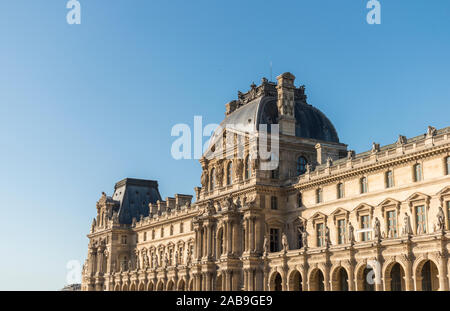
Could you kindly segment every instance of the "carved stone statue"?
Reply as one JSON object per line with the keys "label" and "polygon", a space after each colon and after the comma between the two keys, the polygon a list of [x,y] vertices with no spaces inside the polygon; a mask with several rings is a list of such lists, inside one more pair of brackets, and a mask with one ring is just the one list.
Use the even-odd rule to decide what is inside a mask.
{"label": "carved stone statue", "polygon": [[328,246],[331,244],[330,237],[329,227],[327,225],[325,228],[325,245]]}
{"label": "carved stone statue", "polygon": [[437,131],[435,127],[431,126],[428,126],[427,133],[427,137],[431,137],[436,135]]}
{"label": "carved stone statue", "polygon": [[437,230],[442,231],[444,230],[445,223],[444,220],[444,213],[442,207],[443,206],[439,206],[437,216]]}
{"label": "carved stone statue", "polygon": [[203,188],[206,189],[207,189],[209,178],[208,173],[206,169],[204,169],[201,176],[201,183]]}
{"label": "carved stone statue", "polygon": [[348,238],[350,243],[353,244],[355,240],[354,232],[354,228],[351,223],[352,222],[349,222],[348,229]]}
{"label": "carved stone statue", "polygon": [[164,258],[164,267],[168,267],[169,266],[169,262],[168,255],[169,254],[165,253]]}
{"label": "carved stone statue", "polygon": [[381,238],[381,233],[380,222],[378,218],[376,217],[375,216],[374,232],[374,236],[375,240],[379,241]]}
{"label": "carved stone statue", "polygon": [[373,142],[371,152],[374,153],[379,152],[380,150],[380,144]]}
{"label": "carved stone statue", "polygon": [[410,224],[410,219],[409,215],[405,212],[404,219],[403,217],[404,222],[403,226],[402,235],[407,236],[409,237],[412,233],[411,222]]}
{"label": "carved stone statue", "polygon": [[397,141],[397,145],[402,145],[407,143],[407,139],[406,136],[400,135],[399,136],[399,137]]}
{"label": "carved stone statue", "polygon": [[187,256],[186,263],[188,266],[191,264],[192,256],[190,249],[188,248],[187,252]]}
{"label": "carved stone statue", "polygon": [[329,167],[331,167],[333,163],[333,161],[331,157],[328,157],[326,162],[326,166]]}
{"label": "carved stone statue", "polygon": [[353,150],[349,150],[347,153],[347,159],[349,160],[354,159],[355,155],[355,151]]}
{"label": "carved stone statue", "polygon": [[130,260],[128,260],[127,266],[129,271],[131,271],[133,268],[132,261]]}
{"label": "carved stone statue", "polygon": [[178,251],[176,250],[174,254],[175,267],[176,266],[178,266]]}
{"label": "carved stone statue", "polygon": [[267,236],[264,237],[263,247],[263,251],[265,256],[267,256],[267,255],[269,252],[269,241]]}
{"label": "carved stone statue", "polygon": [[302,244],[302,248],[307,248],[307,238],[308,234],[306,230],[303,226],[299,227],[298,230],[299,234],[300,232]]}
{"label": "carved stone statue", "polygon": [[289,246],[287,237],[285,233],[283,233],[282,236],[282,243],[283,251],[286,252],[289,250]]}
{"label": "carved stone statue", "polygon": [[158,259],[156,254],[154,254],[153,257],[152,262],[153,260],[153,264],[152,264],[154,269],[158,268]]}

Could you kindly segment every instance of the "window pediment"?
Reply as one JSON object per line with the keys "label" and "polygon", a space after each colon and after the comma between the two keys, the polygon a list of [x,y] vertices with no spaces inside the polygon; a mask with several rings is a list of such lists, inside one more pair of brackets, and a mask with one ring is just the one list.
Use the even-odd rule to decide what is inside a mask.
{"label": "window pediment", "polygon": [[342,208],[338,208],[330,215],[333,219],[335,225],[337,220],[339,218],[345,218],[348,222],[350,212]]}
{"label": "window pediment", "polygon": [[408,202],[409,206],[413,206],[413,204],[417,202],[418,203],[422,202],[428,204],[430,200],[430,196],[427,195],[419,192],[416,192],[407,198],[406,201]]}
{"label": "window pediment", "polygon": [[314,227],[316,225],[314,224],[321,222],[326,223],[327,219],[327,215],[324,214],[320,212],[317,212],[310,218],[313,224]]}
{"label": "window pediment", "polygon": [[388,198],[384,200],[378,205],[380,207],[382,212],[384,213],[386,209],[394,208],[397,209],[398,213],[400,210],[401,202],[397,200],[390,198]]}
{"label": "window pediment", "polygon": [[363,214],[369,214],[371,217],[372,219],[373,213],[373,206],[370,205],[365,203],[361,203],[363,204],[359,204],[353,211],[357,216],[358,217]]}

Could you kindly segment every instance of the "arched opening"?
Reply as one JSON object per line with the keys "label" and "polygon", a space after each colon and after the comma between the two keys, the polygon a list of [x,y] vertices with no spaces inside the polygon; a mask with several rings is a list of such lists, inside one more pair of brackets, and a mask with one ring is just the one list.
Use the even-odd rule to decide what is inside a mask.
{"label": "arched opening", "polygon": [[282,291],[282,278],[280,274],[278,273],[276,273],[274,280],[274,286],[273,290],[276,291]]}
{"label": "arched opening", "polygon": [[185,291],[185,281],[182,279],[181,279],[178,284],[178,291]]}
{"label": "arched opening", "polygon": [[311,273],[310,286],[311,290],[314,291],[325,291],[324,276],[321,270],[320,269],[316,269],[315,271]]}
{"label": "arched opening", "polygon": [[222,291],[222,275],[218,275],[216,279],[215,286],[215,290],[218,291]]}
{"label": "arched opening", "polygon": [[124,284],[122,288],[122,291],[128,291],[128,285],[126,284]]}
{"label": "arched opening", "polygon": [[192,278],[189,283],[189,291],[193,291],[194,289],[194,281]]}
{"label": "arched opening", "polygon": [[404,277],[404,273],[403,269],[399,263],[395,263],[391,269],[390,275],[391,281],[390,279],[391,291],[403,291],[405,290]]}
{"label": "arched opening", "polygon": [[114,291],[120,291],[120,285],[118,284],[116,284],[114,288]]}
{"label": "arched opening", "polygon": [[130,287],[130,291],[136,291],[136,285],[133,283]]}
{"label": "arched opening", "polygon": [[302,283],[302,279],[301,275],[299,271],[293,271],[290,276],[289,281],[289,290],[292,291],[301,291],[303,290]]}
{"label": "arched opening", "polygon": [[374,280],[375,273],[374,269],[371,267],[364,267],[362,270],[361,276],[358,280],[358,290],[361,291],[375,291],[375,278]]}
{"label": "arched opening", "polygon": [[438,268],[437,267],[434,263],[433,261],[427,260],[423,265],[421,271],[420,270],[421,282],[421,290],[424,291],[435,291],[439,290]]}
{"label": "arched opening", "polygon": [[140,283],[138,287],[138,291],[144,291],[145,290],[145,286],[144,283]]}
{"label": "arched opening", "polygon": [[348,275],[346,270],[342,267],[340,267],[336,273],[336,279],[337,277],[336,284],[336,290],[339,291],[347,291],[349,290],[348,283]]}
{"label": "arched opening", "polygon": [[167,287],[167,291],[173,291],[174,289],[174,283],[172,280],[168,282]]}

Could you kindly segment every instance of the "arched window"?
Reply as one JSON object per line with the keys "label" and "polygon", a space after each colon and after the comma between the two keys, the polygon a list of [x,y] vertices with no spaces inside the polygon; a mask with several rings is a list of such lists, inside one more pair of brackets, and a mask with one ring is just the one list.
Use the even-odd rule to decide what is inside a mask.
{"label": "arched window", "polygon": [[367,193],[368,189],[367,184],[367,179],[366,177],[362,177],[360,180],[360,190],[361,194],[366,193]]}
{"label": "arched window", "polygon": [[232,183],[232,170],[233,170],[232,166],[232,162],[230,161],[227,166],[227,185],[231,185]]}
{"label": "arched window", "polygon": [[214,167],[211,171],[210,176],[210,191],[214,190],[215,186],[215,170]]}
{"label": "arched window", "polygon": [[250,178],[251,176],[251,171],[250,156],[247,156],[245,160],[245,178],[246,180]]}
{"label": "arched window", "polygon": [[422,165],[419,163],[414,165],[414,181],[417,182],[418,182],[423,180],[422,171]]}
{"label": "arched window", "polygon": [[307,160],[302,156],[299,156],[297,160],[297,175],[300,175],[305,173],[306,171]]}

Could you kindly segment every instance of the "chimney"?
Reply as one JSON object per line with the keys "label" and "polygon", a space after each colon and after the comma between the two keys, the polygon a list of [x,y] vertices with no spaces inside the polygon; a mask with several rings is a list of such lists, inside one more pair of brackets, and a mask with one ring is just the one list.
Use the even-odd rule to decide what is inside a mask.
{"label": "chimney", "polygon": [[286,135],[295,136],[295,128],[294,105],[294,92],[295,88],[294,84],[295,76],[288,72],[284,73],[277,77],[278,83],[277,88],[278,98],[277,103],[279,118],[279,125],[280,133]]}

